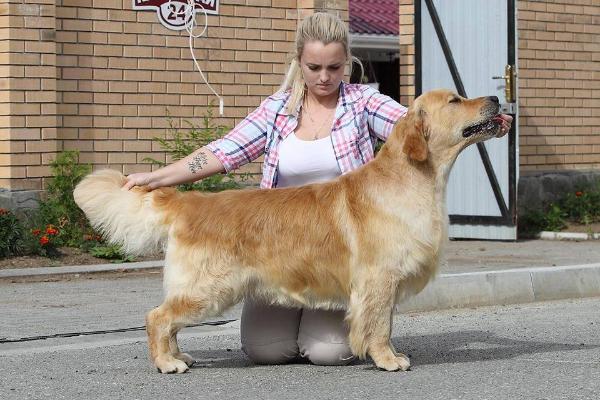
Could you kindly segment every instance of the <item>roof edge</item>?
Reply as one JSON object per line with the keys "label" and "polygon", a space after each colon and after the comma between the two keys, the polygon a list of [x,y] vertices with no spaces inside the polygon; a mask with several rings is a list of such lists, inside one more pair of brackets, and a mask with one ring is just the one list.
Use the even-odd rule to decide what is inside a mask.
{"label": "roof edge", "polygon": [[387,35],[365,34],[355,34],[350,34],[350,47],[358,49],[359,48],[371,49],[386,50],[391,50],[400,51],[400,42],[399,35]]}

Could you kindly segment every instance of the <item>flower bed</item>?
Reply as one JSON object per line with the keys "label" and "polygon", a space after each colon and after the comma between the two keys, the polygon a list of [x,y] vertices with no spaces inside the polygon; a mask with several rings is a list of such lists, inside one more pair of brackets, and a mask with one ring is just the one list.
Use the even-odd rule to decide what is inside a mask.
{"label": "flower bed", "polygon": [[567,193],[557,201],[549,204],[544,208],[536,210],[529,210],[519,217],[519,233],[521,237],[528,237],[537,235],[540,231],[555,232],[566,232],[590,234],[600,233],[600,181],[595,184],[580,188],[576,191]]}
{"label": "flower bed", "polygon": [[[72,265],[89,265],[110,263],[111,261],[104,258],[95,257],[91,254],[79,248],[67,247],[58,247],[56,256],[52,258],[36,255],[29,255],[15,256],[7,258],[0,258],[0,269],[32,268],[43,267],[74,266]],[[161,254],[157,255],[137,258],[132,261],[144,261],[159,260],[163,258]]]}

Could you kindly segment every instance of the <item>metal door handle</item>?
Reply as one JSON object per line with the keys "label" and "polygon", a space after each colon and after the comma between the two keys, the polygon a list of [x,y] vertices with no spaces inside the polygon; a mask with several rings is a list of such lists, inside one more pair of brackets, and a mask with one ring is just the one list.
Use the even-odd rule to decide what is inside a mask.
{"label": "metal door handle", "polygon": [[515,96],[514,85],[516,74],[512,65],[505,65],[505,74],[502,76],[493,76],[492,79],[505,79],[505,96],[508,103],[515,103]]}

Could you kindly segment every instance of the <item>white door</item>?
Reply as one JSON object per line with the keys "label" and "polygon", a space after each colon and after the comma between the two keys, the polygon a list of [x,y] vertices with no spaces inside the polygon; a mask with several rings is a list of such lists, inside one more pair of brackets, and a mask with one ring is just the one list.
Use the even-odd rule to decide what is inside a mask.
{"label": "white door", "polygon": [[[518,177],[516,87],[515,0],[418,0],[415,7],[416,53],[416,95],[435,88],[449,88],[468,98],[493,95],[499,97],[503,112],[514,116],[512,131],[501,139],[493,139],[467,149],[459,156],[449,178],[447,201],[451,225],[449,231],[449,237],[506,240],[516,240],[516,189]],[[512,84],[506,78],[505,69],[510,76]],[[507,84],[511,90],[506,92]]]}

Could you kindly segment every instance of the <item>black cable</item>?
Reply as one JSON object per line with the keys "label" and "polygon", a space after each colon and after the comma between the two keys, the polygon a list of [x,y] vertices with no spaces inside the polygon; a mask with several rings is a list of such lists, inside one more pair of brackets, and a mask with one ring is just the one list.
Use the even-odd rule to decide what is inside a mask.
{"label": "black cable", "polygon": [[[85,336],[107,334],[137,331],[141,331],[146,329],[146,326],[137,326],[139,327],[124,328],[109,330],[102,330],[82,332],[62,333],[49,335],[45,335],[26,337],[16,339],[0,338],[0,344],[7,343],[14,343],[32,341],[43,340],[57,338],[66,338],[80,336]],[[192,325],[188,325],[185,327],[213,326],[217,326],[226,324],[235,321],[235,319],[228,320],[210,321]]]}

